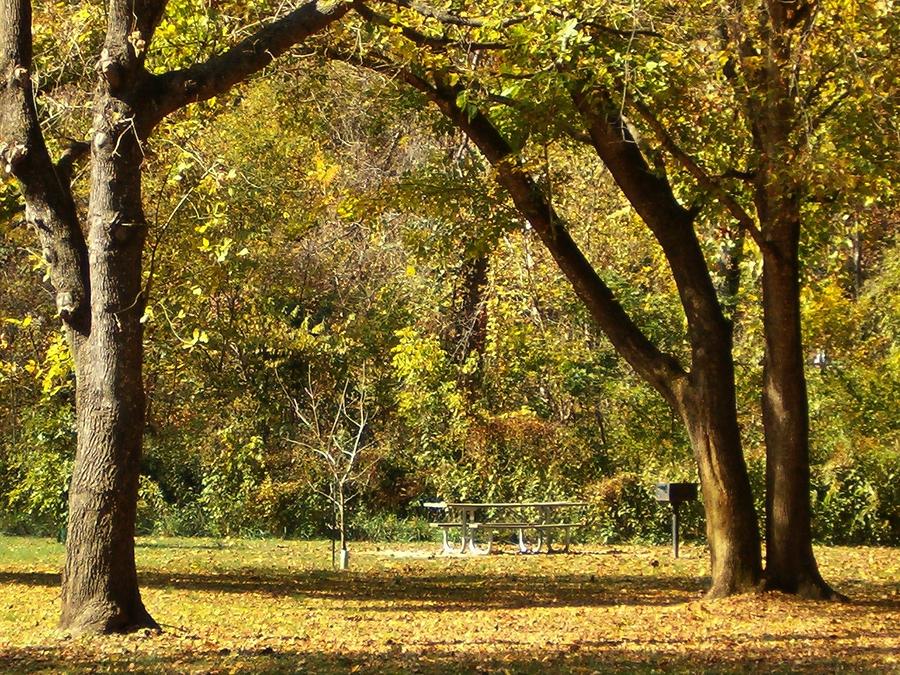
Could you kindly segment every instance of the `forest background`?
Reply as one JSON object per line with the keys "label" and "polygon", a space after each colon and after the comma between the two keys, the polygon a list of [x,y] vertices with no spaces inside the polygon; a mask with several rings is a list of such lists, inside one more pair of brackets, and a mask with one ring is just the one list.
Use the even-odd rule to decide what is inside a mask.
{"label": "forest background", "polygon": [[[300,415],[313,403],[332,410],[341,391],[367,411],[365,488],[353,503],[351,529],[358,538],[428,537],[418,504],[436,496],[476,500],[587,498],[597,505],[591,534],[606,541],[666,538],[666,514],[651,498],[657,480],[696,480],[696,468],[682,426],[662,399],[616,355],[537,238],[500,192],[482,155],[421,98],[388,76],[329,60],[312,43],[263,76],[222,97],[179,111],[145,150],[145,208],[149,222],[145,380],[148,403],[138,528],[141,533],[305,537],[325,535],[331,507],[315,489],[324,479],[321,463],[301,444],[311,436]],[[830,84],[835,119],[816,141],[821,182],[806,207],[811,226],[802,230],[803,318],[811,415],[813,529],[824,543],[900,544],[900,265],[896,185],[898,131],[888,112],[897,96],[890,51],[898,29],[874,3],[846,39],[860,59],[858,79]],[[40,250],[25,226],[14,184],[7,182],[0,201],[0,530],[50,535],[62,527],[75,444],[73,369]],[[597,161],[559,125],[545,124],[532,133],[530,163],[597,269],[650,338],[677,356],[689,353],[678,295],[659,248]],[[77,138],[90,103],[76,85],[91,75],[104,30],[102,7],[90,1],[58,14],[50,1],[36,7],[36,55],[68,55],[38,64],[38,99],[53,138]],[[760,256],[750,247],[740,261],[740,289],[733,301],[738,406],[745,452],[761,519],[765,460],[759,399],[761,375]],[[155,58],[177,67],[205,57],[222,36],[237,37],[267,3],[173,2],[155,37]],[[709,262],[727,257],[727,237],[716,218],[706,215],[698,232]],[[568,20],[547,16],[547,34],[563,44],[573,36]],[[643,54],[634,64],[645,79],[668,66]],[[701,508],[693,508],[685,522],[693,536],[703,536]],[[87,177],[76,172],[75,193],[85,199]],[[506,92],[527,102],[529,92]]]}

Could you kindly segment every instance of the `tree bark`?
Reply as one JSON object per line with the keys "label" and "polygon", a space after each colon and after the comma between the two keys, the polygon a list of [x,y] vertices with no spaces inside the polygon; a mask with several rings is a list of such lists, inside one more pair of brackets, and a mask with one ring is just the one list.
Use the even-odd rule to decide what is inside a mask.
{"label": "tree bark", "polygon": [[768,0],[761,8],[760,25],[766,26],[761,52],[736,29],[742,40],[741,49],[744,73],[750,86],[746,102],[754,143],[760,162],[756,175],[754,199],[763,240],[763,318],[765,341],[762,406],[766,451],[766,586],[810,598],[842,598],[820,576],[812,548],[810,492],[809,414],[801,326],[799,245],[802,223],[801,204],[805,186],[795,134],[800,124],[792,90],[794,58],[792,51],[794,29],[805,25],[812,4],[793,0]]}
{"label": "tree bark", "polygon": [[573,95],[573,101],[585,121],[593,146],[624,194],[659,242],[672,271],[687,321],[691,350],[691,369],[686,385],[680,390],[673,406],[682,417],[698,467],[707,518],[707,536],[710,543],[712,575],[711,596],[721,596],[758,588],[761,577],[759,530],[737,422],[734,366],[732,352],[732,324],[725,317],[694,229],[694,216],[678,202],[668,181],[651,170],[628,126],[606,91],[578,89]]}
{"label": "tree bark", "polygon": [[134,286],[134,279],[125,279],[119,271],[126,256],[111,256],[92,271],[92,280],[99,283],[97,297],[110,303],[109,309],[102,308],[94,314],[95,326],[90,339],[76,351],[77,403],[77,450],[69,496],[69,519],[66,558],[63,576],[61,627],[77,634],[115,632],[157,626],[144,607],[139,593],[134,552],[134,532],[144,413],[144,399],[141,377],[140,308],[127,309],[116,301],[113,285]]}
{"label": "tree bark", "polygon": [[706,517],[706,530],[710,547],[712,580],[709,596],[718,597],[759,589],[762,567],[758,524],[745,462],[741,448],[740,432],[737,424],[734,371],[731,355],[731,334],[729,330],[709,337],[709,350],[694,356],[689,385],[685,389],[679,408],[698,467]]}
{"label": "tree bark", "polygon": [[[762,404],[766,452],[766,583],[768,588],[817,599],[842,599],[821,577],[812,548],[809,445],[809,410],[805,378],[800,315],[800,286],[798,236],[769,240],[763,254],[763,317],[765,340]],[[787,229],[799,236],[799,224]],[[763,232],[780,229],[769,225]]]}
{"label": "tree bark", "polygon": [[143,211],[141,187],[142,144],[149,130],[139,94],[144,75],[141,52],[135,48],[135,31],[148,44],[159,15],[147,7],[134,26],[130,3],[113,3],[101,65],[102,76],[93,107],[90,196],[88,217],[91,302],[91,333],[75,352],[77,388],[77,449],[69,495],[69,523],[66,561],[63,574],[61,626],[75,633],[120,631],[157,625],[141,603],[134,555],[134,533],[146,402],[142,381],[143,327],[142,257],[147,227]]}
{"label": "tree bark", "polygon": [[346,550],[346,530],[345,517],[346,501],[343,484],[339,482],[337,491],[338,497],[338,526],[340,541],[340,550],[342,551]]}
{"label": "tree bark", "polygon": [[[38,123],[31,83],[31,6],[26,0],[4,0],[2,7],[4,85],[1,130],[6,159],[21,184],[28,218],[38,233],[57,293],[57,307],[67,326],[70,345],[76,365],[78,438],[75,467],[70,489],[67,552],[63,580],[61,625],[76,632],[102,632],[140,625],[155,625],[140,603],[134,561],[133,535],[143,414],[141,379],[140,308],[134,301],[140,288],[140,253],[142,233],[125,241],[103,218],[116,202],[141,205],[135,198],[135,182],[121,181],[98,157],[114,155],[110,143],[95,143],[90,252],[83,236],[65,171],[52,164]],[[99,133],[111,132],[103,122],[109,118],[105,96],[98,95],[96,108]],[[118,161],[141,167],[134,159],[137,143],[126,139]],[[142,216],[119,222],[142,222]]]}
{"label": "tree bark", "polygon": [[25,203],[26,220],[38,236],[56,294],[56,305],[61,317],[73,331],[72,337],[86,335],[89,331],[89,291],[87,251],[71,190],[50,158],[38,121],[31,78],[32,63],[31,6],[27,0],[3,0],[0,4],[0,157],[5,173],[11,173],[19,180]]}

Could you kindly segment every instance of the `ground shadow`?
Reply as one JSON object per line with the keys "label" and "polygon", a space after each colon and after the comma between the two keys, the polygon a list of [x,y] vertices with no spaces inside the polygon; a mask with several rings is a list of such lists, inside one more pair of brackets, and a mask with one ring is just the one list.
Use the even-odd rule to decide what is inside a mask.
{"label": "ground shadow", "polygon": [[[708,578],[683,576],[569,574],[451,573],[408,574],[372,570],[355,572],[310,571],[294,574],[275,572],[261,574],[259,570],[249,569],[244,572],[213,573],[192,572],[178,573],[144,572],[139,575],[141,588],[206,591],[218,593],[249,593],[275,597],[306,597],[360,602],[364,611],[431,611],[437,603],[446,611],[465,611],[475,609],[512,609],[539,606],[563,606],[578,607],[624,605],[669,606],[700,598],[707,587]],[[844,612],[857,613],[900,608],[897,584],[862,582],[850,590],[854,594]],[[61,582],[59,573],[0,571],[0,584],[58,587]]]}
{"label": "ground shadow", "polygon": [[210,543],[197,543],[190,540],[182,540],[160,542],[140,540],[136,540],[135,545],[136,549],[146,548],[147,549],[168,549],[191,550],[217,550],[217,551],[234,549],[236,547],[221,543],[217,540]]}
{"label": "ground shadow", "polygon": [[[433,611],[436,604],[448,611],[465,611],[473,609],[511,609],[540,606],[565,606],[576,607],[622,605],[672,605],[700,597],[705,589],[705,579],[684,576],[618,575],[603,576],[588,574],[551,575],[486,573],[482,574],[422,574],[408,575],[373,571],[342,573],[315,571],[292,575],[277,573],[262,575],[257,571],[221,573],[162,573],[150,571],[139,574],[141,587],[233,593],[249,593],[280,597],[330,598],[361,603],[363,611]],[[58,574],[38,572],[0,572],[0,582],[37,586],[57,587],[61,582]]]}

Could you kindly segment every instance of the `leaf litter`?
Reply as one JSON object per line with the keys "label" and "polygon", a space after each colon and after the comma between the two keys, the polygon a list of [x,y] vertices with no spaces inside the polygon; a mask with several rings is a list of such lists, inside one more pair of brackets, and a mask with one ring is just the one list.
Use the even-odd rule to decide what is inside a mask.
{"label": "leaf litter", "polygon": [[813,602],[774,592],[713,600],[703,597],[708,563],[703,547],[685,545],[682,559],[672,560],[665,547],[587,546],[572,555],[516,555],[509,549],[497,555],[468,558],[435,555],[435,544],[411,544],[385,552],[370,544],[354,544],[350,572],[331,570],[329,542],[139,539],[137,552],[144,602],[164,630],[105,637],[71,638],[56,629],[62,547],[42,540],[0,537],[0,671],[7,672],[347,672],[474,673],[655,671],[768,672],[900,671],[900,550],[884,548],[821,548],[816,551],[824,576],[853,600],[849,603]]}

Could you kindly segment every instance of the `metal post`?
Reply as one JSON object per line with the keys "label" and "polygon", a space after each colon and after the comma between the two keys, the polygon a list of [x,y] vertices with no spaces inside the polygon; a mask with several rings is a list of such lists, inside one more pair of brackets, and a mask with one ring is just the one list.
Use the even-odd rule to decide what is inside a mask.
{"label": "metal post", "polygon": [[672,520],[673,553],[673,557],[677,559],[679,556],[679,515],[678,510],[679,504],[673,501],[672,506],[673,511]]}

